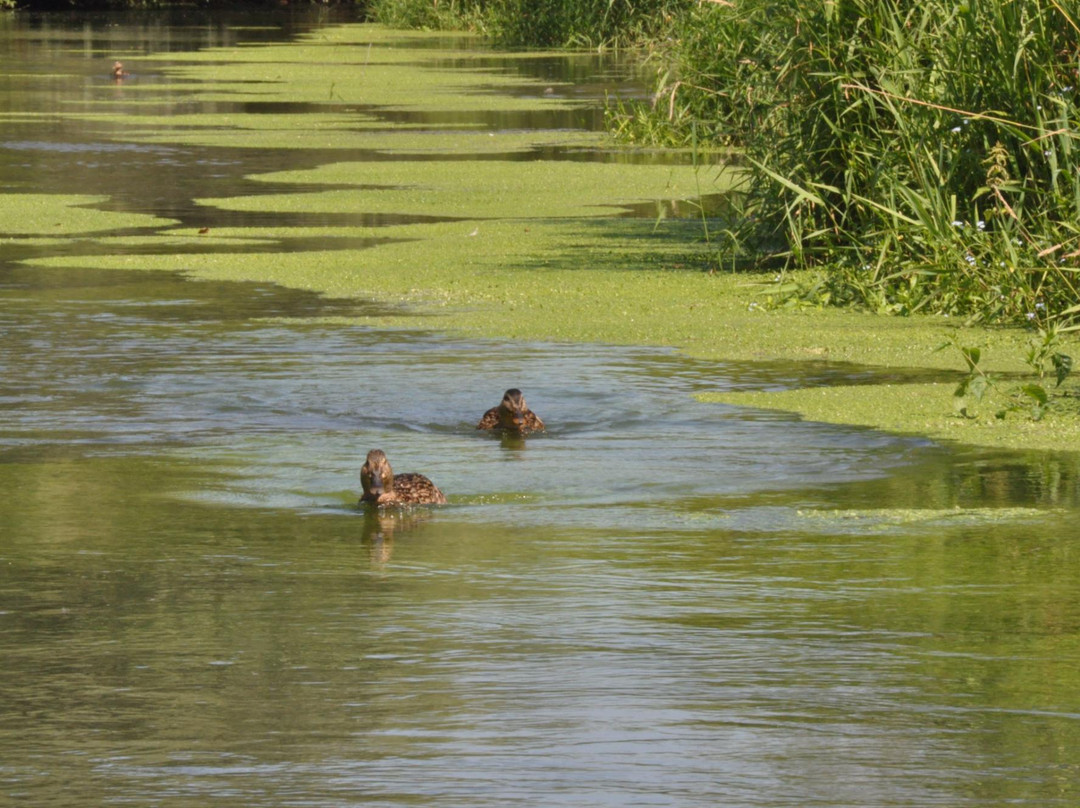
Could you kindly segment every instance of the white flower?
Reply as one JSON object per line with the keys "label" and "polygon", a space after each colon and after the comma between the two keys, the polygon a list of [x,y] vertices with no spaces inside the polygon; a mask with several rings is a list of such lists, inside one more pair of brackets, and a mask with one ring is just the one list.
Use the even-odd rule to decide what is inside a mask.
{"label": "white flower", "polygon": [[977,222],[977,227],[980,231],[984,231],[986,229],[986,225],[985,221],[981,220]]}
{"label": "white flower", "polygon": [[952,226],[959,228],[963,228],[966,224],[962,221],[959,220],[951,222]]}
{"label": "white flower", "polygon": [[1036,314],[1033,312],[1027,312],[1026,314],[1026,318],[1030,321],[1034,320],[1036,318]]}

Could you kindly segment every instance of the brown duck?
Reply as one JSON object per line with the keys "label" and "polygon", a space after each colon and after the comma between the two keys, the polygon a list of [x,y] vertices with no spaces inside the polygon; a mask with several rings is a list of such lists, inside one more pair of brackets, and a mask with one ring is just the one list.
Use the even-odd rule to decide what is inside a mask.
{"label": "brown duck", "polygon": [[522,393],[519,389],[513,388],[506,391],[499,405],[486,411],[477,425],[477,429],[497,429],[525,434],[534,431],[541,431],[545,428],[542,420],[528,408]]}
{"label": "brown duck", "polygon": [[125,70],[121,61],[115,61],[112,68],[112,75],[115,81],[122,81],[131,75]]}
{"label": "brown duck", "polygon": [[361,481],[364,488],[360,503],[371,503],[379,506],[392,505],[425,504],[445,504],[447,500],[444,494],[425,476],[413,473],[394,474],[383,450],[375,449],[369,452],[361,471]]}

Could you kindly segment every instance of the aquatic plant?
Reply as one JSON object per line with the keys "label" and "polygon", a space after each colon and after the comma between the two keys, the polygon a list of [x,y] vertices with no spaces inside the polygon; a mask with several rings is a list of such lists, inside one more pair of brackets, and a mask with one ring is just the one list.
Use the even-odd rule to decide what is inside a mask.
{"label": "aquatic plant", "polygon": [[[990,373],[981,365],[982,353],[979,347],[962,346],[951,339],[937,349],[953,348],[961,352],[968,373],[953,392],[956,412],[966,418],[978,417],[974,407],[985,402],[990,402],[996,418],[1003,419],[1011,412],[1026,412],[1033,421],[1041,420],[1054,398],[1062,402],[1076,397],[1060,390],[1062,384],[1072,371],[1072,357],[1061,352],[1060,336],[1056,328],[1040,329],[1038,338],[1031,341],[1026,357],[1026,362],[1039,379],[1038,383],[1008,383],[998,376]],[[1056,393],[1051,393],[1042,383],[1049,369],[1049,365],[1054,369]]]}
{"label": "aquatic plant", "polygon": [[1050,0],[1011,0],[1002,3],[934,0],[914,4],[891,0],[746,0],[697,4],[680,16],[658,62],[656,92],[652,104],[614,107],[611,122],[628,139],[688,144],[693,137],[739,146],[752,173],[742,204],[742,242],[755,245],[759,267],[822,268],[821,283],[814,291],[792,287],[792,294],[898,313],[941,312],[987,321],[1074,323],[1080,312],[1077,284],[1080,267],[1080,181],[1076,135],[1080,114],[1077,97],[1080,32],[1073,6]]}

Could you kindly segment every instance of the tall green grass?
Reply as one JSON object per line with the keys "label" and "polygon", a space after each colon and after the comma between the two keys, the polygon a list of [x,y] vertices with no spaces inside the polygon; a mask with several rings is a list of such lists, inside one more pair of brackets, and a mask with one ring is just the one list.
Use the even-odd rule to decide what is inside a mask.
{"label": "tall green grass", "polygon": [[499,44],[511,46],[546,47],[617,47],[640,42],[656,35],[693,4],[694,0],[370,0],[369,13],[373,19],[398,27],[441,29],[457,27],[483,31]]}
{"label": "tall green grass", "polygon": [[430,30],[483,30],[483,0],[371,0],[365,4],[368,19],[396,28]]}
{"label": "tall green grass", "polygon": [[922,0],[739,0],[735,3],[703,2],[683,14],[664,54],[652,109],[615,110],[611,119],[628,137],[685,143],[693,136],[739,147],[750,167],[738,243],[759,264],[821,269],[821,279],[805,292],[822,301],[852,303],[893,312],[935,311],[990,321],[1074,319],[1080,312],[1080,177],[1077,140],[1080,43],[1076,3],[1053,0]]}

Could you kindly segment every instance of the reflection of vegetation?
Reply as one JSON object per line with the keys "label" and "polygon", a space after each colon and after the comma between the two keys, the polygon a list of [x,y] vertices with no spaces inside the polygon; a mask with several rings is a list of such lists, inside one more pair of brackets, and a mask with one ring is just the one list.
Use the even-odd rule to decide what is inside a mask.
{"label": "reflection of vegetation", "polygon": [[[1059,712],[1078,697],[1076,506],[1080,501],[1080,456],[960,457],[930,451],[883,477],[800,491],[754,493],[721,505],[734,516],[779,510],[750,530],[681,521],[676,529],[643,528],[624,514],[600,530],[552,523],[541,527],[454,522],[442,515],[417,524],[406,514],[363,516],[345,508],[324,511],[208,506],[171,495],[220,484],[208,470],[172,454],[156,457],[82,455],[82,446],[0,454],[0,511],[3,534],[0,597],[6,704],[33,718],[0,730],[6,766],[17,773],[48,755],[75,748],[125,756],[109,775],[165,769],[180,782],[193,782],[178,761],[244,754],[242,772],[222,766],[233,790],[250,782],[246,774],[286,758],[318,773],[344,759],[390,761],[425,753],[427,737],[472,739],[476,726],[520,714],[520,692],[545,693],[568,663],[601,680],[627,667],[643,688],[617,694],[620,706],[679,706],[691,721],[713,719],[733,679],[739,678],[738,717],[763,705],[797,715],[819,741],[834,736],[830,721],[896,742],[892,722],[949,733],[951,745],[1026,772],[1018,794],[1051,793],[1033,766],[1071,767],[1079,727]],[[897,518],[887,533],[820,519],[809,531],[784,519],[810,501],[857,515],[919,506],[945,517],[924,525]],[[65,782],[107,780],[90,754],[73,756]],[[675,693],[654,683],[670,681],[673,654],[694,667]],[[563,683],[558,698],[588,698],[590,689]],[[1031,507],[1056,504],[1067,513],[1035,513]],[[527,726],[518,740],[527,745],[539,737]],[[948,508],[972,508],[949,520]]]}

